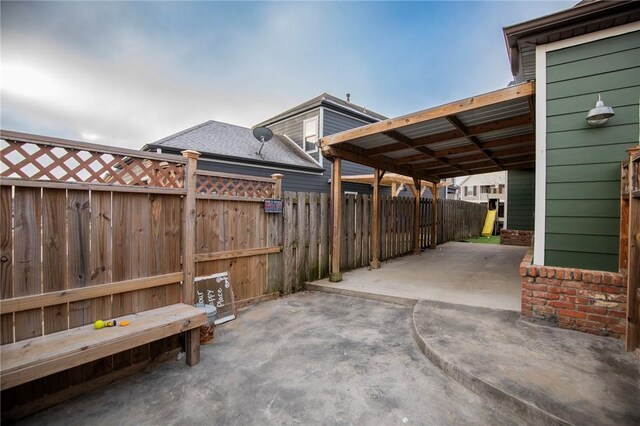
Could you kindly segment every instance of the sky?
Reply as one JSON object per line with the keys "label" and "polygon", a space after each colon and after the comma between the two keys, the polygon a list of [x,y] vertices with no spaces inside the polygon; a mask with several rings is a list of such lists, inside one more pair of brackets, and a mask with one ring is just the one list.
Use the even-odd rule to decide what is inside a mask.
{"label": "sky", "polygon": [[571,7],[575,2],[510,1],[496,2],[77,2],[1,2],[0,11],[0,128],[135,149],[210,119],[249,127],[324,92],[343,98],[350,92],[351,101],[390,118],[505,87],[512,79],[501,28]]}

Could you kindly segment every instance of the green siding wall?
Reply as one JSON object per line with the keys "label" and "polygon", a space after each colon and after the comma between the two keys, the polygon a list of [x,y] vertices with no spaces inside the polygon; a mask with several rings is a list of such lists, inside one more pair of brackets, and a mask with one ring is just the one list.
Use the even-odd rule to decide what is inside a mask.
{"label": "green siding wall", "polygon": [[[638,144],[639,132],[640,66],[640,31],[626,34],[547,53],[547,155],[545,265],[575,267],[617,272],[618,266],[620,161],[626,157],[625,149]],[[597,128],[589,126],[585,119],[588,110],[594,107],[599,93],[606,104],[613,107],[616,115],[604,126]]]}
{"label": "green siding wall", "polygon": [[507,195],[507,228],[515,230],[534,230],[535,198],[535,168],[528,170],[512,170],[508,172]]}

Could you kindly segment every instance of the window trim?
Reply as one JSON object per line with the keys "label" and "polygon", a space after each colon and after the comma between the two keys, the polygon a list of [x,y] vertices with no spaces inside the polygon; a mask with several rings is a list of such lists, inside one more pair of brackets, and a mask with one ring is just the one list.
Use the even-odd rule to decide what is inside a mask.
{"label": "window trim", "polygon": [[320,139],[319,130],[319,116],[316,116],[303,120],[302,145],[302,149],[308,154],[317,153],[319,149],[316,143],[313,150],[306,150],[307,143],[305,133],[306,127],[308,122],[316,121],[315,129],[316,133],[315,135],[318,141]]}

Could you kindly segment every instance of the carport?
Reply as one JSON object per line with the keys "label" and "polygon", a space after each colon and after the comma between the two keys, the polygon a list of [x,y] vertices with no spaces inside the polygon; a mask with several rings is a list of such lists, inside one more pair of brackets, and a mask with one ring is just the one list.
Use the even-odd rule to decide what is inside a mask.
{"label": "carport", "polygon": [[[380,184],[387,171],[412,178],[414,194],[420,194],[422,181],[438,183],[445,178],[507,170],[531,168],[535,166],[535,89],[533,81],[491,92],[328,136],[321,139],[320,144],[323,154],[332,160],[331,200],[339,199],[341,192],[341,160],[374,167],[372,211],[371,254],[370,266],[374,269],[379,268],[380,234],[379,218]],[[342,223],[341,202],[332,202],[332,256],[330,282],[342,281],[340,266]],[[418,196],[416,200],[416,219],[420,213]],[[420,248],[417,242],[413,251],[419,254]],[[433,199],[437,199],[438,193],[432,190]],[[437,209],[433,209],[432,214],[437,215]],[[414,233],[419,233],[416,225]],[[436,185],[429,185],[430,190]],[[437,223],[434,216],[432,223]]]}

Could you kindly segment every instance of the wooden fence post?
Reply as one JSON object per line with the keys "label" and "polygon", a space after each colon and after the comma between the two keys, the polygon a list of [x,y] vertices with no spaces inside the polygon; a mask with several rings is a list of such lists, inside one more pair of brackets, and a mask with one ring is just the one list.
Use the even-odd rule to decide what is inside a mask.
{"label": "wooden fence post", "polygon": [[183,156],[188,159],[184,172],[184,185],[187,192],[184,201],[183,234],[183,260],[182,264],[184,276],[183,280],[182,297],[183,304],[194,305],[195,253],[196,215],[196,180],[197,160],[200,155],[199,151],[187,150],[181,152]]}
{"label": "wooden fence post", "polygon": [[[182,261],[183,275],[182,302],[188,305],[193,305],[195,297],[194,290],[195,266],[196,222],[196,180],[197,160],[200,155],[198,151],[186,150],[181,154],[188,159],[187,163],[184,170],[184,185],[187,192],[184,199],[183,236],[183,257]],[[199,329],[196,328],[187,332],[185,338],[185,345],[186,361],[189,366],[197,365],[200,360],[200,350]]]}
{"label": "wooden fence post", "polygon": [[342,220],[341,201],[342,197],[341,184],[341,158],[334,158],[332,166],[332,175],[331,184],[332,190],[331,195],[333,222],[331,272],[329,277],[331,282],[338,282],[342,280],[342,275],[340,271],[341,249]]}
{"label": "wooden fence post", "polygon": [[278,199],[282,198],[282,182],[283,174],[276,173],[271,175],[272,178],[275,179],[274,192],[273,197]]}

